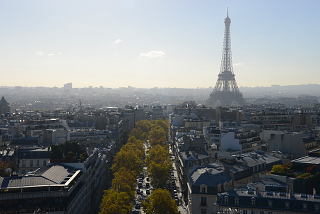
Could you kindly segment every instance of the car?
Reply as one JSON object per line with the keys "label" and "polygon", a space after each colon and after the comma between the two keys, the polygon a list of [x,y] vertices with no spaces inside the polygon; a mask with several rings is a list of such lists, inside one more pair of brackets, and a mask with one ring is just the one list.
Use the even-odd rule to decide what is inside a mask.
{"label": "car", "polygon": [[150,187],[150,183],[146,183],[145,187],[146,185],[146,188],[148,188]]}
{"label": "car", "polygon": [[177,199],[175,199],[176,204],[179,206],[179,200]]}
{"label": "car", "polygon": [[144,174],[142,172],[140,175],[140,178],[144,179],[142,178],[144,178]]}
{"label": "car", "polygon": [[141,182],[142,184],[143,180],[142,178],[141,178],[139,178],[139,182]]}
{"label": "car", "polygon": [[143,186],[142,187],[142,182],[139,182],[138,184],[138,188],[142,188]]}
{"label": "car", "polygon": [[137,194],[141,194],[141,193],[140,189],[137,189],[136,193],[137,191]]}
{"label": "car", "polygon": [[133,210],[132,213],[135,214],[140,214],[140,211],[138,210]]}
{"label": "car", "polygon": [[148,188],[146,191],[146,195],[150,195],[150,190]]}
{"label": "car", "polygon": [[138,204],[135,204],[135,209],[140,209],[140,204],[136,203]]}

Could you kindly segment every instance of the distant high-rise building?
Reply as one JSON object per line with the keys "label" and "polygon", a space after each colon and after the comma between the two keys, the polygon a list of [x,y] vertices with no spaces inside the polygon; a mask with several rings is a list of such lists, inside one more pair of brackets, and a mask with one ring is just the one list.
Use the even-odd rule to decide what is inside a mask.
{"label": "distant high-rise building", "polygon": [[2,99],[0,101],[0,114],[3,114],[10,113],[10,107],[9,102],[8,104],[4,97],[2,97]]}
{"label": "distant high-rise building", "polygon": [[223,105],[231,105],[234,101],[241,105],[244,104],[243,94],[240,92],[236,82],[234,73],[233,72],[232,57],[231,50],[230,27],[231,21],[227,14],[227,18],[225,18],[225,30],[223,48],[223,54],[221,64],[220,72],[214,89],[206,103],[206,104],[214,106]]}
{"label": "distant high-rise building", "polygon": [[67,92],[71,92],[72,90],[72,83],[67,83],[65,84],[64,85],[64,91]]}

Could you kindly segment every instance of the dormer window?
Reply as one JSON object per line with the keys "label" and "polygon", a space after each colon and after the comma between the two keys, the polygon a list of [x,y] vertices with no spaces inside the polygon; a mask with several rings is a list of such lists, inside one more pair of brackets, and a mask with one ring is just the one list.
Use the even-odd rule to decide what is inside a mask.
{"label": "dormer window", "polygon": [[290,202],[288,201],[286,201],[285,204],[286,209],[287,209],[291,208],[288,206],[290,206]]}
{"label": "dormer window", "polygon": [[319,204],[315,204],[314,206],[315,208],[315,212],[318,213],[319,213],[319,206],[320,208]]}
{"label": "dormer window", "polygon": [[251,199],[251,205],[254,206],[255,206],[255,198],[253,196]]}
{"label": "dormer window", "polygon": [[239,198],[237,196],[235,199],[235,205],[238,206],[239,204]]}
{"label": "dormer window", "polygon": [[203,184],[201,184],[200,187],[200,192],[203,193],[207,193],[207,185]]}
{"label": "dormer window", "polygon": [[225,204],[228,204],[228,196],[226,196],[224,197],[225,201]]}
{"label": "dormer window", "polygon": [[307,211],[308,204],[307,203],[303,203],[303,211]]}
{"label": "dormer window", "polygon": [[206,188],[204,187],[202,187],[201,190],[202,193],[206,193]]}

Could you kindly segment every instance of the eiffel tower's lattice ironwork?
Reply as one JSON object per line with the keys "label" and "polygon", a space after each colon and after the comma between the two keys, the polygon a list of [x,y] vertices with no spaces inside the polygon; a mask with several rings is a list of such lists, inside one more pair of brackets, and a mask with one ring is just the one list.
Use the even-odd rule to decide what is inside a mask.
{"label": "eiffel tower's lattice ironwork", "polygon": [[207,101],[207,105],[231,105],[234,101],[240,104],[245,104],[241,93],[237,85],[233,71],[231,48],[230,28],[231,20],[228,16],[227,12],[227,18],[225,18],[225,29],[223,47],[223,51],[220,72],[215,87],[213,91],[210,95],[210,97]]}

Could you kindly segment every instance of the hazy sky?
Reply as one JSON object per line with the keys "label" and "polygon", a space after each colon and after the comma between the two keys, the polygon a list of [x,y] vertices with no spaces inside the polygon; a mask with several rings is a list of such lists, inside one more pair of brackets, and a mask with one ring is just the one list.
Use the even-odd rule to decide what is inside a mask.
{"label": "hazy sky", "polygon": [[214,87],[220,70],[224,32],[224,20],[228,6],[231,20],[231,43],[235,75],[238,86],[257,86],[310,84],[320,84],[320,0],[271,0],[265,1],[251,0],[113,0],[90,1],[72,0],[0,0],[0,85],[13,86],[35,86],[62,87],[64,83],[72,82],[74,87],[102,86],[113,88],[127,86],[146,88],[155,87],[175,87],[179,88]]}

